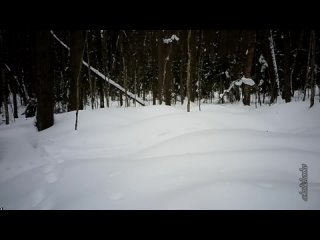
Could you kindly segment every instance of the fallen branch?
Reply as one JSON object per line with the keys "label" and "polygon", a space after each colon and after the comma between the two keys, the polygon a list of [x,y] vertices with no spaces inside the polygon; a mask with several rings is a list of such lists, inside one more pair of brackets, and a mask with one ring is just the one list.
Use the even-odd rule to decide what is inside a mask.
{"label": "fallen branch", "polygon": [[[119,84],[108,78],[103,74],[99,71],[91,66],[89,67],[88,63],[83,60],[82,62],[84,66],[85,66],[91,70],[92,72],[105,81],[109,83],[115,87],[119,90],[126,94],[127,94],[127,96],[134,100],[135,100],[143,106],[147,105],[146,104],[143,100],[137,97],[132,93],[127,91],[121,86]],[[69,47],[55,35],[53,31],[52,30],[50,31],[53,37],[64,47],[70,51],[70,47]]]}
{"label": "fallen branch", "polygon": [[24,96],[23,95],[24,99],[25,102],[29,100],[29,98],[26,88],[24,84],[24,83],[23,81],[23,85],[22,87],[18,80],[17,76],[12,72],[10,67],[5,63],[6,64],[4,64],[7,69],[12,75],[16,82],[18,87],[19,87],[21,92]]}

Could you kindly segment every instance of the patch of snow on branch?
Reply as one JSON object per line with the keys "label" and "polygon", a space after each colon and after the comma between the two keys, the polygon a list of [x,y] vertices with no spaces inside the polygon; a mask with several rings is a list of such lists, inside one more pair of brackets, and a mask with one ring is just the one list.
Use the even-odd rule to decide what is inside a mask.
{"label": "patch of snow on branch", "polygon": [[242,84],[242,80],[240,79],[234,82],[236,83],[233,83],[237,86],[241,86]]}
{"label": "patch of snow on branch", "polygon": [[241,79],[234,81],[234,85],[238,86],[242,86],[240,85],[244,84],[251,86],[254,86],[255,84],[255,83],[251,78],[247,78],[243,77]]}
{"label": "patch of snow on branch", "polygon": [[241,82],[247,85],[251,86],[255,85],[255,82],[250,78],[248,78],[242,77],[241,81],[243,81]]}
{"label": "patch of snow on branch", "polygon": [[259,86],[263,86],[261,85],[265,82],[263,81],[265,80],[261,79],[258,85]]}
{"label": "patch of snow on branch", "polygon": [[261,64],[261,68],[260,72],[264,72],[265,70],[268,66],[268,64],[263,55],[261,54],[259,58],[259,63]]}
{"label": "patch of snow on branch", "polygon": [[174,40],[179,41],[179,38],[174,34],[169,38],[163,39],[163,42],[166,44],[168,44],[174,41]]}
{"label": "patch of snow on branch", "polygon": [[229,72],[227,71],[225,71],[226,78],[230,78]]}

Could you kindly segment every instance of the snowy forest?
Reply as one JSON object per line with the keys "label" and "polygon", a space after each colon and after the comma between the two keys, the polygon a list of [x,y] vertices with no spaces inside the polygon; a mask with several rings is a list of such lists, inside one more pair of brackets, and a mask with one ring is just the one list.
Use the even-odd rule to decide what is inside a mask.
{"label": "snowy forest", "polygon": [[0,115],[0,208],[7,209],[320,209],[320,164],[319,160],[320,128],[320,75],[319,60],[320,32],[312,29],[294,30],[272,29],[268,30],[43,30],[39,31],[23,30],[0,30]]}
{"label": "snowy forest", "polygon": [[53,114],[87,108],[99,108],[110,107],[111,102],[118,102],[119,106],[127,107],[131,105],[171,105],[182,104],[186,101],[201,103],[214,102],[221,103],[243,101],[244,105],[274,104],[279,96],[289,103],[294,96],[294,92],[298,91],[301,99],[310,101],[310,106],[314,105],[315,87],[319,82],[317,75],[319,69],[316,64],[319,53],[316,48],[318,39],[316,31],[262,30],[258,31],[224,30],[162,30],[152,31],[124,30],[120,31],[100,30],[76,31],[45,31],[41,32],[9,31],[1,30],[1,63],[2,67],[1,84],[1,105],[5,110],[8,103],[8,96],[12,94],[14,113],[17,118],[17,94],[21,97],[22,105],[26,105],[33,100],[38,103],[38,115],[37,119],[39,131],[53,125]]}

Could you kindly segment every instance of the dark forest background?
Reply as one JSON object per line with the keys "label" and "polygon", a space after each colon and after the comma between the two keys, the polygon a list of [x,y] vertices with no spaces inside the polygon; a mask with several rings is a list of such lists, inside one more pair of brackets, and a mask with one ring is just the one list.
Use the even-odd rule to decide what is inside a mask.
{"label": "dark forest background", "polygon": [[[232,103],[241,101],[246,105],[272,104],[281,98],[288,102],[292,101],[295,91],[304,102],[308,98],[311,107],[314,103],[315,93],[315,86],[319,85],[319,32],[314,30],[285,30],[281,29],[263,30],[217,30],[53,30],[34,31],[30,30],[0,30],[1,93],[0,98],[1,112],[7,112],[11,103],[15,118],[19,117],[17,111],[17,104],[27,105],[31,102],[37,106],[37,128],[42,130],[53,125],[54,121],[53,114],[83,109],[89,107],[93,109],[110,107],[112,102],[118,102],[118,106],[152,105],[161,104],[184,104],[189,100],[198,104],[209,103]],[[82,63],[82,60],[101,73],[102,77]],[[118,88],[114,84],[118,84],[123,88]],[[251,78],[255,83],[248,82]],[[68,45],[69,50],[62,43]],[[110,80],[116,83],[111,85]]]}

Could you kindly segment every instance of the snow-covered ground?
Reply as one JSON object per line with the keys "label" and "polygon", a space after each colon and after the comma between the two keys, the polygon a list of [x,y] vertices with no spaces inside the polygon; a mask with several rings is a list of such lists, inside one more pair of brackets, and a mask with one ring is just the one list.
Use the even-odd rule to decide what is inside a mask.
{"label": "snow-covered ground", "polygon": [[[4,209],[320,209],[320,105],[316,104],[310,110],[307,102],[293,102],[288,104],[277,104],[272,106],[246,107],[241,104],[225,105],[210,104],[202,106],[202,111],[198,112],[198,107],[194,105],[188,114],[185,106],[154,106],[87,110],[79,112],[79,123],[78,130],[74,131],[75,112],[55,115],[55,125],[39,134],[33,126],[34,120],[21,118],[8,126],[0,125],[0,206]],[[303,163],[308,165],[308,200],[304,201],[299,193],[301,189],[299,180],[302,176],[300,169]]]}

